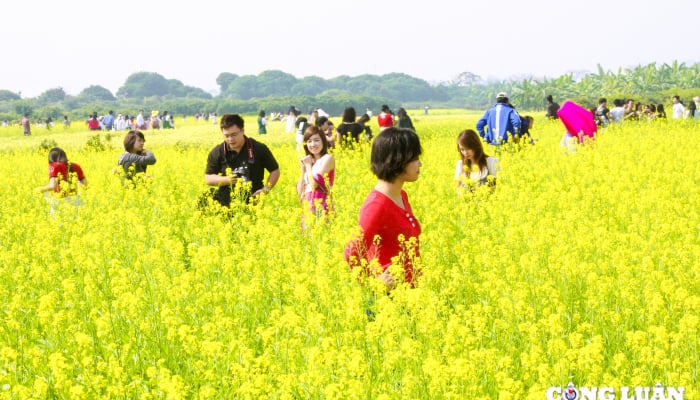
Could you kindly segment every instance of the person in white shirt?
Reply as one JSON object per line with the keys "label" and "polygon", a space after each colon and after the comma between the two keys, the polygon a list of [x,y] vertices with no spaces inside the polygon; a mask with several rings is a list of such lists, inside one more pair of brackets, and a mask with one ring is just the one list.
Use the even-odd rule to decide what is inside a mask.
{"label": "person in white shirt", "polygon": [[615,107],[609,111],[609,112],[612,117],[612,122],[621,122],[623,119],[625,110],[623,106],[624,104],[623,100],[619,99],[614,99],[613,103]]}
{"label": "person in white shirt", "polygon": [[143,112],[144,114],[144,110],[140,110],[139,113],[136,118],[136,129],[146,129],[146,126],[144,117]]}
{"label": "person in white shirt", "polygon": [[672,100],[673,104],[673,119],[682,119],[684,116],[685,110],[685,106],[682,104],[678,95],[674,96]]}
{"label": "person in white shirt", "polygon": [[473,130],[469,129],[461,132],[457,139],[460,158],[457,162],[455,173],[455,179],[456,183],[459,188],[467,188],[473,191],[477,187],[485,184],[494,188],[497,173],[500,169],[498,158],[488,156],[484,151],[482,142],[480,136]]}

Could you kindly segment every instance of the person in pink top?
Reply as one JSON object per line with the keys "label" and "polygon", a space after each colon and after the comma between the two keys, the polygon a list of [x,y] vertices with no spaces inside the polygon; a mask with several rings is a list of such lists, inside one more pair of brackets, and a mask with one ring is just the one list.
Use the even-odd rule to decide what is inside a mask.
{"label": "person in pink top", "polygon": [[[361,276],[378,278],[386,285],[387,290],[391,290],[397,283],[406,282],[413,288],[416,278],[420,273],[419,266],[414,264],[420,258],[419,245],[419,238],[421,227],[413,212],[406,193],[403,189],[404,183],[417,181],[422,164],[419,159],[422,152],[420,141],[415,132],[409,129],[392,127],[386,129],[375,138],[372,147],[371,160],[372,170],[379,180],[360,209],[359,218],[359,234],[347,244],[344,255],[351,269],[362,268]],[[403,266],[403,271],[399,272],[388,268],[394,264]]]}
{"label": "person in pink top", "polygon": [[304,131],[303,144],[306,155],[301,160],[301,175],[297,183],[297,191],[303,206],[303,211],[305,215],[309,213],[321,217],[327,217],[334,212],[331,190],[334,183],[335,167],[334,157],[328,153],[328,143],[324,133],[319,127],[311,126]]}

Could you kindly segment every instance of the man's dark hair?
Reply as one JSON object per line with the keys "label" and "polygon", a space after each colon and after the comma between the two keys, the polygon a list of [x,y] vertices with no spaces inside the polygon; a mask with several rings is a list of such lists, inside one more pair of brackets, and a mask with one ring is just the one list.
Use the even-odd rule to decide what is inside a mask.
{"label": "man's dark hair", "polygon": [[617,107],[621,107],[625,104],[624,103],[622,99],[615,99],[613,102],[614,106]]}
{"label": "man's dark hair", "polygon": [[607,103],[607,99],[605,98],[600,98],[598,102],[600,104]]}
{"label": "man's dark hair", "polygon": [[244,121],[242,117],[238,114],[227,114],[222,115],[220,125],[221,130],[227,129],[235,125],[240,129],[244,129]]}
{"label": "man's dark hair", "polygon": [[328,120],[329,119],[325,116],[321,116],[316,119],[315,124],[316,127],[319,127],[325,124]]}
{"label": "man's dark hair", "polygon": [[109,113],[111,116],[113,114],[113,110],[110,110]]}
{"label": "man's dark hair", "polygon": [[409,129],[404,128],[390,127],[381,132],[374,140],[372,145],[371,160],[371,167],[374,174],[381,180],[389,182],[394,182],[399,175],[404,172],[406,165],[410,162],[415,160],[422,154],[422,150],[419,138],[415,132]]}
{"label": "man's dark hair", "polygon": [[348,106],[344,109],[342,117],[342,121],[347,123],[351,123],[355,122],[356,117],[356,113],[354,108],[352,106]]}
{"label": "man's dark hair", "polygon": [[496,103],[501,103],[508,104],[509,102],[509,101],[508,97],[499,97],[496,99]]}
{"label": "man's dark hair", "polygon": [[547,95],[546,100],[547,102],[552,103],[553,103],[553,99],[552,95]]}
{"label": "man's dark hair", "polygon": [[676,99],[680,102],[680,97],[678,95],[674,95],[673,98]]}
{"label": "man's dark hair", "polygon": [[140,138],[145,141],[145,137],[144,137],[143,133],[137,130],[130,130],[125,137],[124,142],[124,148],[127,152],[132,153],[137,138]]}

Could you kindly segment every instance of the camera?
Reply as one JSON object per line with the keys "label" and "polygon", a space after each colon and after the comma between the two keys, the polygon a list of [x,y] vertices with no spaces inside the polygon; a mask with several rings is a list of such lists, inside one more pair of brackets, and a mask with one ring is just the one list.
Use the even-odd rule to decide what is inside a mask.
{"label": "camera", "polygon": [[247,165],[243,165],[239,167],[233,170],[232,169],[232,174],[238,177],[243,180],[244,183],[250,182],[248,166]]}

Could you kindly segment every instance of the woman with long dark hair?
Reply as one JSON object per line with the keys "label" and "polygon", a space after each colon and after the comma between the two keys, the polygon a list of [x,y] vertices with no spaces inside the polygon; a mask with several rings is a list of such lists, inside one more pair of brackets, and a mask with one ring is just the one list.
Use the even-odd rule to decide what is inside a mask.
{"label": "woman with long dark hair", "polygon": [[481,185],[489,183],[495,185],[496,176],[499,169],[499,162],[497,158],[488,156],[484,151],[480,136],[473,130],[469,129],[461,132],[457,139],[457,145],[460,156],[456,166],[455,177],[458,186],[473,189]]}
{"label": "woman with long dark hair", "polygon": [[364,127],[356,122],[356,113],[354,107],[346,106],[343,112],[341,124],[336,128],[336,142],[342,146],[348,143],[360,143],[361,134],[365,131]]}
{"label": "woman with long dark hair", "polygon": [[335,167],[335,159],[328,151],[328,143],[324,133],[319,127],[311,126],[304,131],[304,147],[305,155],[301,160],[301,175],[297,183],[297,192],[303,205],[303,213],[310,213],[319,216],[328,216],[333,209],[331,190],[334,183]]}

